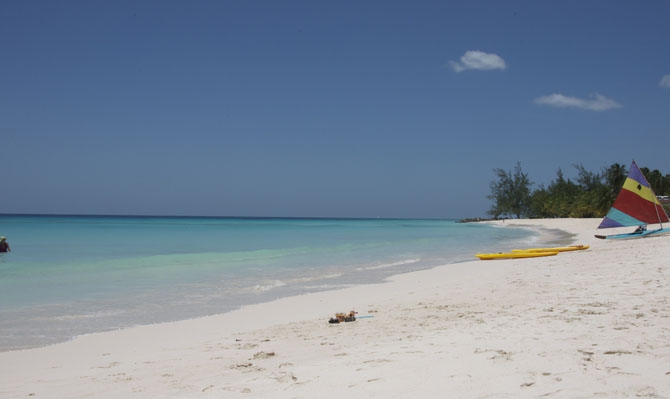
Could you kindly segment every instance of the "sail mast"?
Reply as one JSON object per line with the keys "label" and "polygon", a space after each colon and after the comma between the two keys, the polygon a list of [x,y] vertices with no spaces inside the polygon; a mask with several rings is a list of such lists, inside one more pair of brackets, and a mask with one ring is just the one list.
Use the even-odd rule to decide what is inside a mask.
{"label": "sail mast", "polygon": [[[649,186],[649,190],[651,191],[655,205],[660,205],[658,206],[654,206],[656,212],[658,223],[659,224],[661,229],[663,228],[663,219],[659,211],[659,206],[662,213],[663,211],[666,221],[668,217],[658,199],[651,185],[646,179],[647,178],[643,176],[647,182]],[[637,165],[633,159],[633,162],[638,169],[640,168]]]}
{"label": "sail mast", "polygon": [[[643,179],[644,178],[648,185],[650,192],[651,190],[652,197],[654,201],[654,206],[656,213],[657,219],[661,229],[663,228],[663,217],[662,219],[659,211],[659,207],[660,207],[660,211],[664,213],[665,214],[665,218],[667,221],[668,217],[658,199],[651,185],[643,174],[642,175]],[[635,164],[635,167],[639,169],[639,168],[634,160],[633,159],[633,164]],[[655,206],[658,205],[660,206]]]}

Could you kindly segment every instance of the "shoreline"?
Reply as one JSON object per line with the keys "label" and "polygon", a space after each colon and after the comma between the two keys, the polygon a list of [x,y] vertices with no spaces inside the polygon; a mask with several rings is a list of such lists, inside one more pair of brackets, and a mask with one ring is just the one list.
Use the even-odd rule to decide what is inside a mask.
{"label": "shoreline", "polygon": [[[573,242],[592,246],[590,250],[537,259],[463,262],[397,275],[382,283],[302,295],[254,305],[220,315],[86,335],[64,343],[38,348],[0,353],[0,393],[2,397],[222,397],[336,397],[346,393],[358,396],[480,397],[485,395],[523,397],[549,396],[560,397],[592,396],[627,397],[641,394],[670,396],[670,322],[669,299],[665,288],[670,270],[661,263],[670,255],[667,245],[670,236],[613,243],[594,239],[596,219],[559,219],[551,220],[506,220],[505,225],[574,233]],[[354,309],[362,316],[357,322],[328,325],[329,316]]]}
{"label": "shoreline", "polygon": [[[353,286],[384,284],[391,276],[409,273],[473,261],[474,257],[465,258],[461,256],[456,256],[447,263],[435,263],[419,268],[393,271],[393,274],[388,274],[374,278],[368,278],[363,282],[339,284],[340,286],[328,287],[315,290],[306,290],[306,292],[292,292],[272,298],[265,298],[216,312],[196,314],[182,318],[172,318],[165,320],[140,322],[136,324],[129,324],[108,328],[82,332],[55,340],[47,342],[37,343],[20,346],[10,346],[0,347],[0,353],[43,348],[73,341],[85,336],[146,326],[181,322],[215,316],[243,309],[250,306],[259,305],[289,297],[307,295],[320,292],[336,291]],[[480,250],[502,251],[511,249],[517,246],[531,246],[540,242],[544,246],[569,242],[571,235],[567,232],[557,229],[549,229],[529,224],[516,226],[528,231],[533,235],[527,242],[519,243],[515,246],[509,245],[490,247],[481,247],[473,250],[472,254]],[[486,224],[496,227],[509,227],[514,226],[514,222],[497,226],[495,221],[487,220],[469,222],[469,223]],[[369,269],[386,269],[385,263],[380,266],[374,266]],[[60,217],[64,215],[46,215],[49,216]],[[75,215],[79,217],[89,217],[85,215]],[[116,217],[103,215],[98,217]]]}
{"label": "shoreline", "polygon": [[[511,247],[505,243],[515,240],[521,245],[531,245],[538,235],[529,229],[502,230],[485,224],[461,226],[451,221],[413,221],[375,220],[370,223],[303,223],[292,219],[281,224],[246,224],[223,225],[223,233],[242,225],[259,232],[260,239],[251,239],[249,245],[235,244],[234,237],[227,237],[228,247],[221,252],[165,255],[155,259],[152,251],[146,256],[131,255],[128,259],[104,258],[104,251],[100,255],[104,261],[80,260],[62,253],[64,261],[50,266],[49,259],[38,259],[23,266],[21,256],[48,253],[44,248],[26,248],[10,258],[9,270],[2,268],[10,276],[0,286],[9,288],[0,297],[7,298],[7,306],[0,313],[1,352],[42,347],[72,340],[77,336],[145,325],[192,319],[224,313],[249,305],[312,292],[335,290],[349,286],[384,282],[388,276],[471,260],[473,253],[495,247]],[[298,234],[272,242],[272,226],[289,227],[289,232],[313,232],[316,243]],[[122,228],[135,225],[122,220],[110,224],[87,218],[85,223],[105,229],[120,228],[127,233],[118,235],[134,237],[132,229]],[[234,247],[250,248],[264,239],[260,247],[275,248],[270,250],[240,252]],[[44,274],[39,270],[31,271],[41,260],[45,262],[39,269],[52,269],[60,272]],[[157,228],[155,234],[180,230],[179,223],[168,229]],[[79,223],[64,222],[60,227],[77,231]],[[174,276],[183,273],[187,281],[175,281]],[[337,241],[349,241],[351,246],[338,247]],[[192,243],[198,241],[198,227],[193,233]],[[151,230],[166,222],[148,224]],[[371,227],[361,234],[357,226]],[[144,237],[138,237],[129,241],[141,243]],[[197,227],[219,222],[208,220]],[[159,268],[150,266],[155,263],[165,264]],[[131,244],[135,250],[144,245]],[[12,275],[11,270],[17,270],[21,273]],[[92,249],[101,243],[92,242]],[[46,287],[44,297],[40,287]]]}
{"label": "shoreline", "polygon": [[[390,275],[468,260],[476,245],[486,237],[489,243],[500,242],[505,235],[510,240],[535,236],[527,229],[504,231],[485,225],[458,226],[453,220],[415,220],[401,221],[388,219],[348,220],[267,219],[262,222],[208,219],[199,220],[102,218],[81,216],[76,219],[22,218],[3,224],[17,241],[14,253],[0,258],[0,273],[5,277],[0,282],[0,352],[39,347],[68,341],[80,335],[150,324],[190,319],[227,312],[247,305],[310,292],[332,290],[348,286],[381,282]],[[71,244],[54,249],[52,237],[44,232],[52,229],[61,230],[60,237]],[[174,237],[181,237],[178,249],[172,244]]]}
{"label": "shoreline", "polygon": [[[524,228],[529,229],[538,234],[536,244],[542,246],[560,246],[569,245],[575,243],[578,237],[578,235],[562,228],[548,228],[540,221],[547,220],[545,219],[508,219],[505,221],[500,220],[492,221],[493,220],[477,222],[503,228],[507,227]],[[582,237],[587,240],[591,239],[588,237]]]}

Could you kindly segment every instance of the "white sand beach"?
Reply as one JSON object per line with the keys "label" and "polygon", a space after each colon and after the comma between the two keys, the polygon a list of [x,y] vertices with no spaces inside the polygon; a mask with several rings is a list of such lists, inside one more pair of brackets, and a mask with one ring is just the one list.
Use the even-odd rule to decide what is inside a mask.
{"label": "white sand beach", "polygon": [[[574,244],[591,245],[591,249],[542,258],[511,260],[473,261],[395,276],[385,283],[287,298],[216,316],[89,335],[64,343],[42,348],[0,353],[0,397],[5,398],[356,398],[378,397],[395,398],[519,398],[670,397],[670,236],[624,241],[594,239],[596,219],[558,219],[554,220],[507,220],[502,226],[509,228],[520,225],[562,230],[575,234]],[[354,309],[366,317],[350,323],[328,324],[332,315]],[[513,248],[482,248],[482,252],[506,251]]]}

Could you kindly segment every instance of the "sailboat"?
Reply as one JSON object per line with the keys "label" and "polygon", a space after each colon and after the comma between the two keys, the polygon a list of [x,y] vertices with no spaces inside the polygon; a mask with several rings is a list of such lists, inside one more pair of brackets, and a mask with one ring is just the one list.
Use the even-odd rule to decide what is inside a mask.
{"label": "sailboat", "polygon": [[[621,234],[607,235],[595,235],[596,238],[605,239],[621,239],[638,238],[670,233],[670,228],[663,228],[662,224],[669,221],[668,216],[653,191],[650,185],[635,162],[633,161],[623,186],[611,208],[601,222],[597,229],[633,226],[639,226],[634,232]],[[646,224],[660,224],[660,229],[646,230]]]}

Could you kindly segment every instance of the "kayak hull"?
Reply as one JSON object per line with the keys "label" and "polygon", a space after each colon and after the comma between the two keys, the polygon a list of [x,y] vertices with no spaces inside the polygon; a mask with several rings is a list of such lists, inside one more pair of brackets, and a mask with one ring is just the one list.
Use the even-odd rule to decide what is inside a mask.
{"label": "kayak hull", "polygon": [[565,252],[583,250],[589,249],[591,247],[588,245],[574,245],[572,246],[555,247],[545,248],[539,248],[519,249],[515,249],[511,252]]}
{"label": "kayak hull", "polygon": [[482,260],[507,259],[512,259],[533,258],[538,257],[553,256],[559,253],[557,251],[553,251],[549,252],[521,252],[499,253],[484,253],[474,255],[478,258]]}

